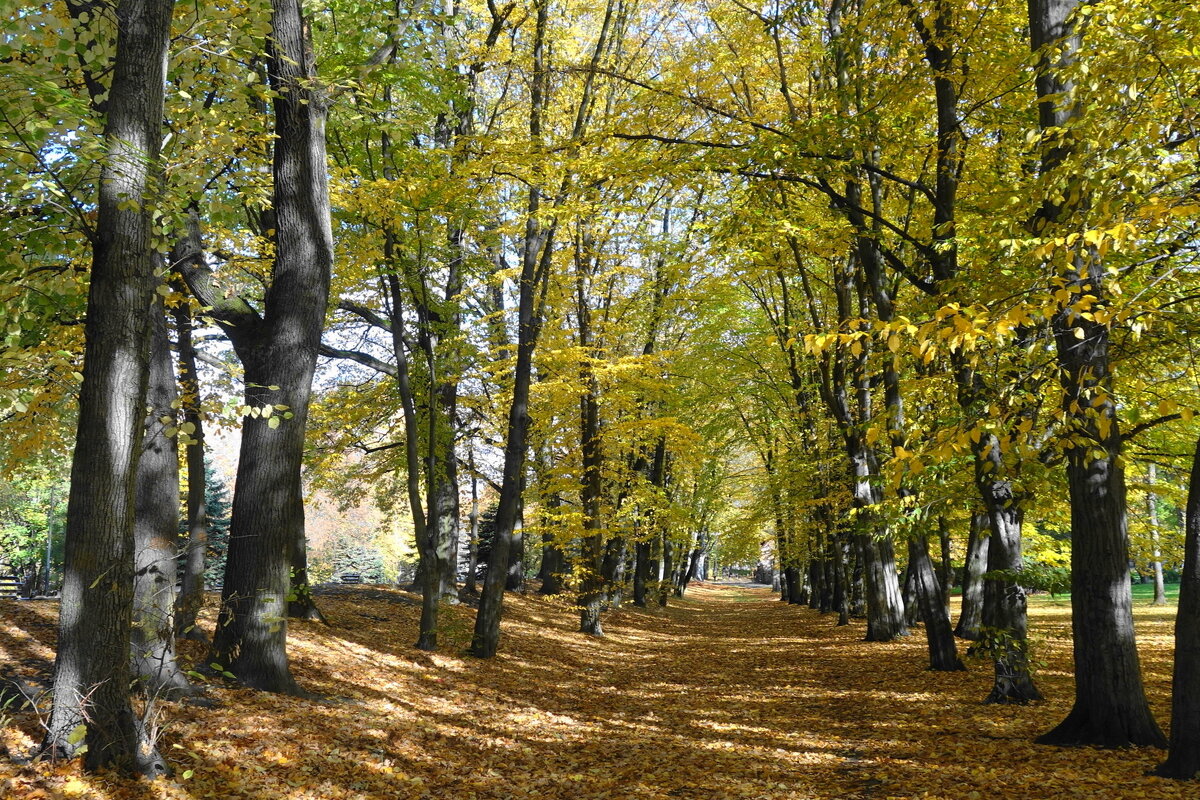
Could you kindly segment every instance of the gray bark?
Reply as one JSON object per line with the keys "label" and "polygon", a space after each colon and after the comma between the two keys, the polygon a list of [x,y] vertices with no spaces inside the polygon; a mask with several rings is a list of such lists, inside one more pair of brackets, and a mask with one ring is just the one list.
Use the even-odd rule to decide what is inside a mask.
{"label": "gray bark", "polygon": [[[166,56],[173,5],[169,0],[121,0],[116,9],[117,39],[104,131],[107,158],[102,165],[85,329],[85,356],[67,517],[64,572],[54,684],[54,699],[44,750],[72,756],[78,747],[71,734],[87,715],[85,767],[92,770],[108,767],[150,775],[164,774],[166,767],[135,717],[129,701],[129,661],[132,608],[134,493],[143,432],[148,371],[147,350],[156,261],[152,247],[153,177],[161,141]],[[68,8],[76,18],[85,8],[78,5]]]}

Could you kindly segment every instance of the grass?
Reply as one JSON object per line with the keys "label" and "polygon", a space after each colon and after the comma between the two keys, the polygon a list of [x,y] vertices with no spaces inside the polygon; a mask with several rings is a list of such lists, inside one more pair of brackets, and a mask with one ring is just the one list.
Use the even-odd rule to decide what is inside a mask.
{"label": "grass", "polygon": [[[1053,596],[1048,593],[1029,594],[1028,600],[1030,607],[1048,607],[1069,609],[1071,605],[1069,594],[1058,594]],[[1154,595],[1153,583],[1139,584],[1135,582],[1132,586],[1132,597],[1134,606],[1151,606]],[[1165,587],[1167,602],[1165,608],[1174,609],[1178,605],[1179,583],[1167,583]]]}

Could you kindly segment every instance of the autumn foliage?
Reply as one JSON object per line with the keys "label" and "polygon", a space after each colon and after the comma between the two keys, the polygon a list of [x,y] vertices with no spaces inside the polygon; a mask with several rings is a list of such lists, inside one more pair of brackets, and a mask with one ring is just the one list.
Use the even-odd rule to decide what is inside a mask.
{"label": "autumn foliage", "polygon": [[[929,672],[920,635],[884,644],[863,642],[861,626],[834,627],[832,617],[778,602],[765,588],[702,583],[665,611],[619,610],[606,617],[604,640],[578,634],[575,610],[550,600],[514,595],[507,607],[502,652],[492,661],[464,657],[474,611],[466,607],[444,609],[443,654],[414,650],[419,611],[414,596],[398,590],[356,587],[321,599],[330,627],[306,622],[293,626],[290,649],[297,680],[314,696],[304,699],[238,689],[214,679],[206,690],[215,707],[167,702],[160,706],[161,750],[175,766],[174,780],[151,782],[84,773],[79,762],[15,764],[0,759],[0,797],[39,800],[54,798],[213,800],[374,800],[378,798],[647,798],[744,798],[749,799],[1050,797],[1179,798],[1179,783],[1144,775],[1162,758],[1159,750],[1062,749],[1032,745],[1032,738],[1066,713],[1072,699],[1069,609],[1064,601],[1033,603],[1030,628],[1045,702],[1023,707],[982,706],[990,681],[990,664],[977,662],[965,673]],[[0,658],[33,673],[52,658],[53,604],[0,601]],[[1146,685],[1157,716],[1168,718],[1172,611],[1140,606],[1137,618]],[[11,713],[0,739],[13,755],[29,752],[41,734],[35,713]]]}

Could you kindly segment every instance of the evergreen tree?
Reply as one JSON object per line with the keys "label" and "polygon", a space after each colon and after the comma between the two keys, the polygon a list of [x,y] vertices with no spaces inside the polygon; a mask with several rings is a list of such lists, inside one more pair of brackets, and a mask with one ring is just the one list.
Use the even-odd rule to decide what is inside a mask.
{"label": "evergreen tree", "polygon": [[[205,576],[205,584],[208,589],[220,588],[223,579],[228,548],[231,501],[227,485],[222,477],[216,471],[206,459],[205,466],[206,492],[205,502],[209,529],[208,533]],[[181,532],[186,535],[186,519],[181,524]]]}

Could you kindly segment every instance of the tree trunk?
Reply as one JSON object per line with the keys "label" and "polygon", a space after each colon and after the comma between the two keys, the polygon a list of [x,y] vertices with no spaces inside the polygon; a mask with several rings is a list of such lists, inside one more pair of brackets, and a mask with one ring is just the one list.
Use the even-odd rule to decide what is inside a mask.
{"label": "tree trunk", "polygon": [[[860,531],[855,536],[863,568],[863,590],[867,619],[866,641],[886,642],[908,634],[904,614],[904,604],[895,564],[893,545],[889,537],[877,539],[872,531]],[[863,510],[873,507],[879,502],[878,489],[873,482],[876,471],[874,457],[869,448],[857,435],[852,435],[848,441],[854,481],[854,506],[862,512],[856,523],[862,528],[869,523],[868,512]]]}
{"label": "tree trunk", "polygon": [[671,541],[669,533],[664,531],[662,535],[662,552],[661,571],[657,587],[657,599],[660,607],[666,608],[668,604],[672,575],[675,567],[676,549],[675,544]]}
{"label": "tree trunk", "polygon": [[[566,555],[560,547],[555,543],[553,532],[547,531],[543,536],[542,561],[540,572],[542,583],[538,593],[545,595],[556,595],[564,593],[565,589],[564,576],[568,569]],[[560,499],[554,496],[555,502]]]}
{"label": "tree trunk", "polygon": [[[601,517],[602,473],[603,460],[600,434],[598,384],[589,367],[583,367],[581,376],[587,389],[581,399],[581,439],[583,474],[580,490],[584,532],[581,548],[579,605],[581,609],[580,631],[595,636],[603,636],[600,616],[603,599],[603,570],[604,542]],[[580,345],[585,348],[591,347],[587,308],[584,304],[582,289],[578,308]]]}
{"label": "tree trunk", "polygon": [[145,429],[138,467],[135,498],[133,603],[131,639],[131,666],[133,674],[149,697],[175,697],[192,692],[192,688],[176,660],[174,621],[176,570],[176,550],[179,520],[179,458],[174,429],[178,427],[176,412],[176,384],[164,310],[161,300],[155,300],[151,330],[149,375]]}
{"label": "tree trunk", "polygon": [[1072,551],[1072,619],[1076,687],[1074,707],[1065,720],[1036,741],[1045,744],[1070,745],[1095,745],[1103,747],[1166,746],[1166,739],[1152,717],[1144,693],[1134,635],[1125,525],[1125,491],[1123,470],[1115,458],[1095,458],[1085,446],[1068,451],[1068,481],[1071,499]]}
{"label": "tree trunk", "polygon": [[[1157,494],[1150,490],[1147,494],[1148,518],[1152,546],[1154,594],[1152,605],[1161,606],[1166,604],[1165,588],[1161,553]],[[1157,478],[1157,469],[1155,463],[1150,463],[1148,467],[1147,482],[1150,486],[1154,486]]]}
{"label": "tree trunk", "polygon": [[478,491],[478,476],[475,470],[474,452],[473,447],[469,455],[469,467],[471,474],[471,505],[469,515],[468,563],[466,579],[463,589],[465,595],[475,595],[478,591],[476,583],[476,574],[478,567],[478,550],[480,513]]}
{"label": "tree trunk", "polygon": [[906,626],[911,627],[921,622],[923,611],[918,605],[916,576],[913,571],[913,562],[910,560],[904,572],[901,584],[905,612],[904,617]]}
{"label": "tree trunk", "polygon": [[935,573],[933,563],[929,555],[927,542],[923,538],[911,537],[908,542],[909,572],[914,588],[914,598],[919,605],[921,618],[925,628],[930,660],[930,669],[937,671],[960,671],[966,669],[957,655],[952,628],[942,598],[941,589]]}
{"label": "tree trunk", "polygon": [[989,514],[989,533],[987,551],[987,572],[983,580],[983,623],[978,640],[982,649],[993,657],[995,674],[993,687],[986,699],[985,703],[1020,704],[1043,698],[1030,676],[1027,637],[1026,594],[1019,578],[1023,565],[1021,550],[1022,511],[1011,484],[1003,475],[1003,458],[999,441],[994,435],[981,436],[976,452],[976,480]]}
{"label": "tree trunk", "polygon": [[[187,440],[185,448],[188,479],[186,505],[188,534],[182,561],[181,589],[176,601],[174,627],[177,636],[206,643],[209,639],[196,624],[196,617],[204,601],[204,579],[208,537],[208,524],[206,502],[205,441],[196,355],[192,337],[193,325],[190,302],[184,299],[173,311],[179,351],[180,401]],[[188,225],[198,239],[187,251],[200,253],[198,222]],[[178,247],[171,258],[173,262],[184,257]]]}
{"label": "tree trunk", "polygon": [[[1103,308],[1105,271],[1097,255],[1080,242],[1061,274],[1066,297],[1051,321],[1063,389],[1064,420],[1073,435],[1085,441],[1066,450],[1067,476],[1071,508],[1073,637],[1076,685],[1075,706],[1062,723],[1038,739],[1040,744],[1115,746],[1167,744],[1146,703],[1135,642],[1129,579],[1125,478],[1120,461],[1121,441],[1108,352],[1111,333],[1108,325],[1078,311],[1086,298],[1088,308]],[[1078,0],[1029,0],[1030,45],[1038,57],[1036,76],[1040,127],[1046,135],[1040,173],[1054,180],[1034,223],[1040,235],[1065,222],[1090,201],[1082,193],[1080,176],[1059,174],[1078,145],[1071,130],[1081,113],[1080,98],[1067,75],[1076,58],[1081,38],[1073,27]]]}
{"label": "tree trunk", "polygon": [[834,562],[835,575],[834,600],[834,607],[838,614],[837,626],[846,626],[850,624],[850,599],[851,595],[850,582],[850,567],[846,557],[846,544],[841,541],[841,537],[837,537],[835,541]]}
{"label": "tree trunk", "polygon": [[635,544],[635,563],[633,587],[633,604],[638,607],[646,607],[647,586],[650,573],[650,553],[651,545],[649,541],[640,541]]}
{"label": "tree trunk", "polygon": [[951,553],[951,540],[949,522],[944,516],[939,516],[938,521],[940,553],[940,559],[937,569],[937,577],[941,588],[942,602],[945,614],[949,618],[951,611],[950,597],[953,580],[953,573]]}
{"label": "tree trunk", "polygon": [[521,591],[524,587],[524,574],[526,539],[524,527],[524,503],[521,499],[518,504],[518,511],[513,533],[506,568],[505,590],[510,591]]}
{"label": "tree trunk", "polygon": [[605,594],[604,606],[614,608],[620,608],[623,598],[624,583],[625,579],[624,572],[627,546],[625,536],[614,536],[606,542],[602,565],[601,576]]}
{"label": "tree trunk", "polygon": [[116,10],[117,40],[104,131],[106,158],[100,173],[96,226],[85,329],[85,354],[67,518],[64,572],[54,684],[54,702],[43,749],[53,754],[74,755],[80,743],[70,735],[86,719],[86,768],[95,770],[106,767],[149,775],[163,774],[167,768],[133,714],[129,699],[130,625],[132,616],[134,493],[143,432],[148,371],[147,350],[156,261],[152,245],[153,211],[152,173],[157,164],[162,133],[163,97],[169,28],[174,4],[168,0],[120,0]]}
{"label": "tree trunk", "polygon": [[798,567],[794,566],[788,566],[784,571],[784,583],[786,587],[787,599],[788,604],[801,604],[800,577],[800,571]]}
{"label": "tree trunk", "polygon": [[1172,710],[1168,758],[1154,771],[1158,776],[1194,781],[1200,774],[1200,440],[1194,452],[1187,497],[1184,561],[1175,626],[1175,647],[1172,689]]}
{"label": "tree trunk", "polygon": [[904,606],[895,565],[893,547],[890,539],[875,540],[870,533],[856,535],[863,563],[864,581],[864,595],[867,617],[867,641],[886,642],[909,634],[904,620]]}
{"label": "tree trunk", "polygon": [[[221,607],[211,658],[252,688],[288,693],[299,692],[288,666],[286,639],[289,594],[299,605],[292,610],[308,615],[312,605],[304,569],[305,530],[301,472],[309,399],[328,298],[333,254],[326,167],[325,128],[326,100],[315,83],[308,31],[298,0],[274,0],[269,48],[269,73],[274,95],[273,195],[275,260],[263,318],[251,317],[243,311],[224,325],[244,366],[245,404],[261,412],[244,420]],[[300,565],[300,573],[289,575],[294,565]]]}
{"label": "tree trunk", "polygon": [[443,566],[439,582],[440,602],[452,605],[459,603],[457,581],[459,561],[458,556],[460,541],[460,509],[458,481],[454,448],[452,444],[444,455],[443,469],[446,471],[435,490],[440,494],[437,502],[438,516],[437,522],[438,530],[437,546],[438,550],[438,561]]}
{"label": "tree trunk", "polygon": [[982,620],[984,597],[984,574],[987,570],[990,521],[987,513],[975,512],[971,516],[971,521],[962,582],[962,598],[960,614],[955,630],[955,635],[966,640],[978,640]]}

